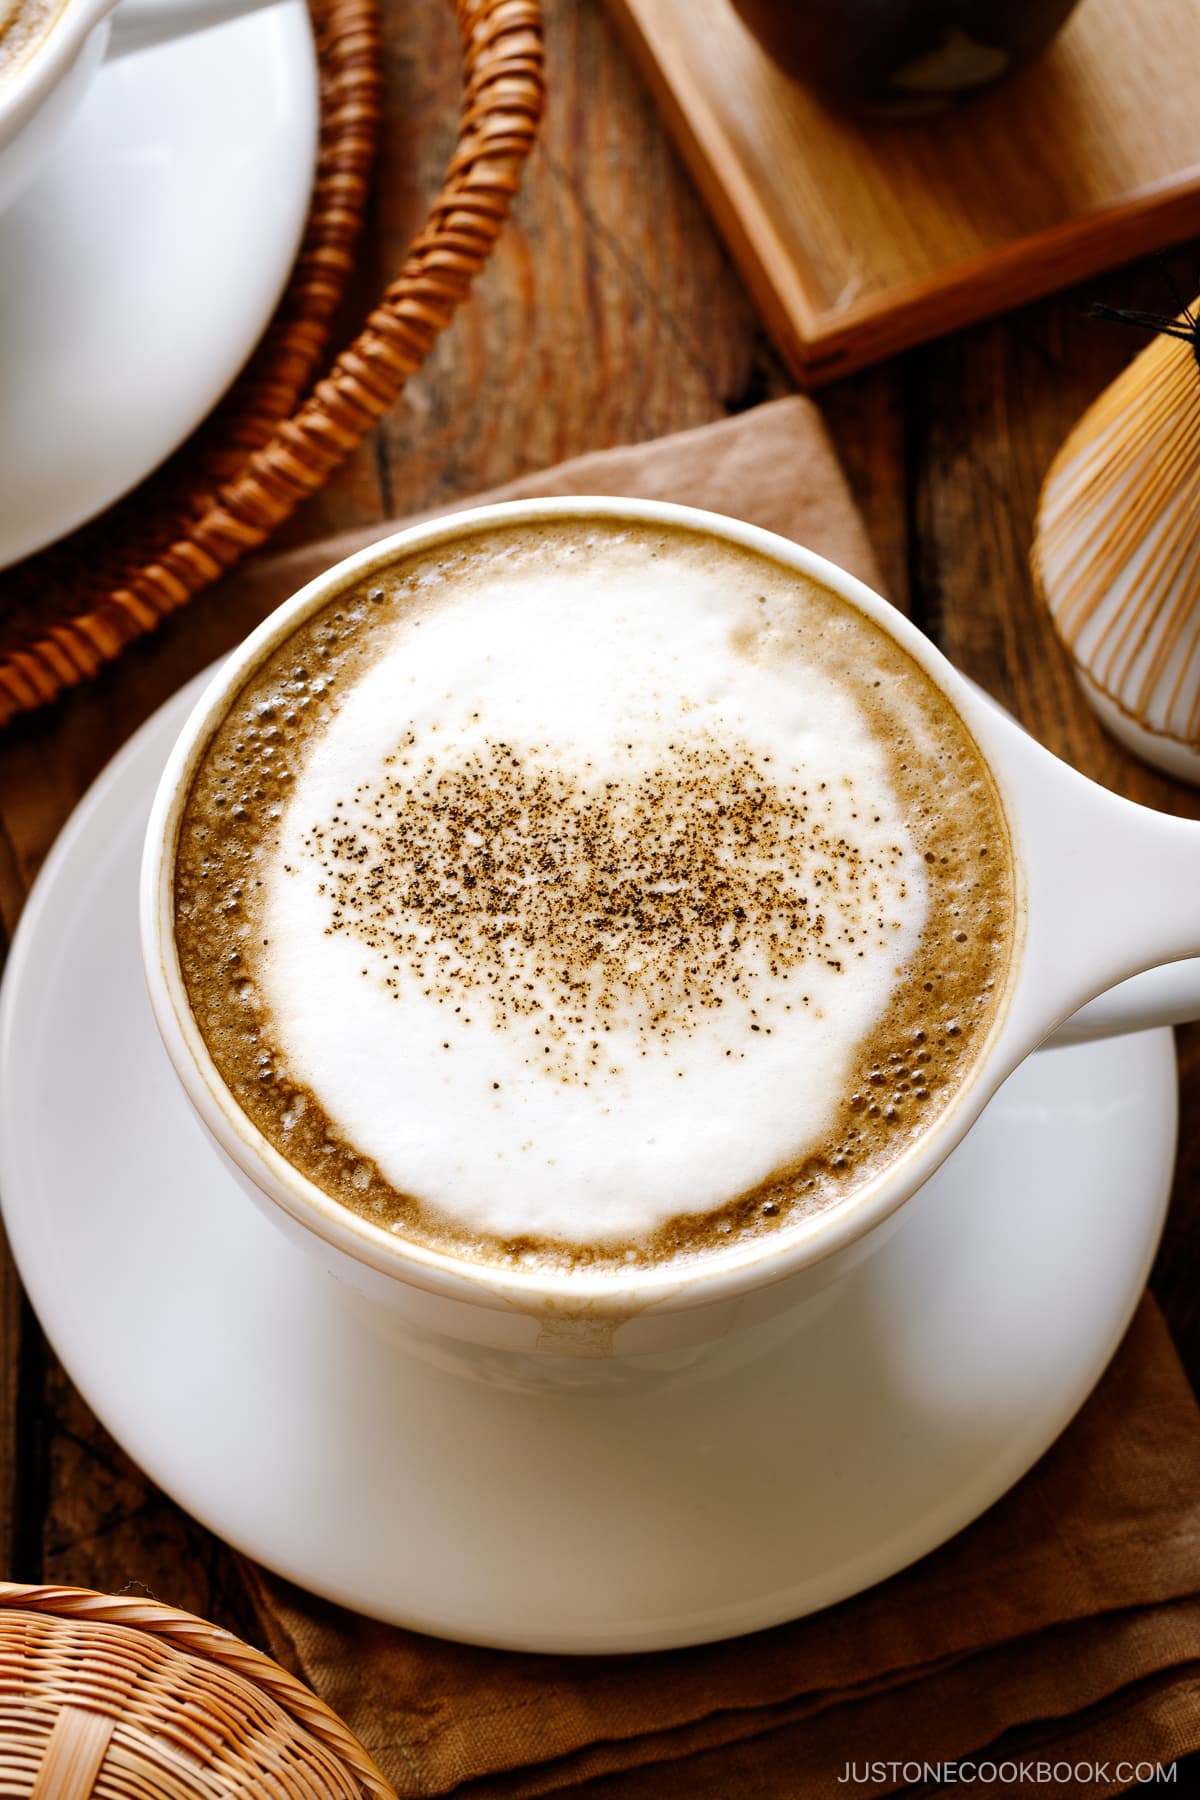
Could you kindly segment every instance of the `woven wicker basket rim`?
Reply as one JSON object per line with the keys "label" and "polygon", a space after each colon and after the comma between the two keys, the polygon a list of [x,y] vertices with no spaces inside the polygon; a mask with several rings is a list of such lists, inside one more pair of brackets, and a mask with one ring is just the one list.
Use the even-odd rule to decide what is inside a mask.
{"label": "woven wicker basket rim", "polygon": [[[8,1622],[36,1620],[95,1629],[87,1667],[94,1673],[102,1667],[109,1627],[135,1634],[162,1651],[222,1671],[275,1704],[314,1745],[348,1775],[366,1800],[396,1800],[395,1792],[361,1744],[322,1699],[272,1659],[225,1630],[189,1613],[148,1598],[102,1594],[84,1588],[0,1582],[0,1632]],[[15,1671],[10,1653],[0,1671],[0,1693],[12,1693]],[[31,1718],[38,1709],[29,1705]]]}
{"label": "woven wicker basket rim", "polygon": [[229,397],[180,455],[185,457],[225,418],[228,438],[208,451],[204,474],[186,504],[120,549],[117,565],[82,586],[71,569],[70,600],[47,616],[45,596],[55,596],[51,571],[69,566],[78,539],[113,554],[103,535],[114,512],[0,578],[0,598],[30,623],[0,650],[0,726],[88,678],[259,545],[326,481],[391,406],[462,302],[499,238],[538,128],[544,99],[541,8],[537,0],[450,0],[460,38],[463,90],[457,139],[442,186],[397,275],[373,308],[358,335],[310,388],[348,273],[368,188],[366,179],[379,117],[381,52],[378,0],[311,0],[322,76],[321,164],[309,230],[284,306],[284,329],[258,354]]}

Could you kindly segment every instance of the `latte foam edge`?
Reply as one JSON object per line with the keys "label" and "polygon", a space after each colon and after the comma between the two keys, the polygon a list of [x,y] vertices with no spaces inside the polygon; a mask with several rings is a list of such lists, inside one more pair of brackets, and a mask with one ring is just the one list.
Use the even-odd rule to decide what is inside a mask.
{"label": "latte foam edge", "polygon": [[199,767],[177,845],[177,936],[188,995],[211,1053],[238,1101],[288,1159],[344,1205],[433,1247],[504,1262],[636,1261],[699,1253],[845,1198],[928,1125],[956,1088],[994,1012],[1013,931],[1000,803],[963,725],[912,659],[844,600],[761,557],[671,528],[582,523],[502,528],[372,578],[319,613],[243,690]]}

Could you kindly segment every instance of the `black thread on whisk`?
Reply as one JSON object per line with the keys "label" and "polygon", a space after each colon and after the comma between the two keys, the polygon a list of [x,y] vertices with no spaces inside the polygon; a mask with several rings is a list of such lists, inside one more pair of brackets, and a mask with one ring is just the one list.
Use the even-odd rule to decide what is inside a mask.
{"label": "black thread on whisk", "polygon": [[1095,303],[1086,314],[1088,318],[1108,319],[1146,329],[1187,343],[1200,370],[1200,321],[1180,294],[1173,276],[1164,259],[1158,257],[1159,266],[1176,304],[1176,315],[1165,315],[1137,309],[1114,308],[1102,302]]}

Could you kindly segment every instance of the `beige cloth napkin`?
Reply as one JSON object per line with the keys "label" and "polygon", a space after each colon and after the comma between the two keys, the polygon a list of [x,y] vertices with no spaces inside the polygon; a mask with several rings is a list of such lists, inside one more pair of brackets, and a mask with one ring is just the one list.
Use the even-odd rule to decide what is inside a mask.
{"label": "beige cloth napkin", "polygon": [[[313,1598],[254,1567],[247,1572],[273,1654],[311,1683],[362,1737],[401,1795],[532,1796],[583,1788],[590,1800],[814,1796],[930,1789],[929,1766],[976,1754],[1010,1764],[991,1792],[1103,1795],[1132,1785],[1135,1764],[1165,1762],[1200,1747],[1200,1415],[1152,1301],[1146,1300],[1102,1384],[1061,1440],[1017,1487],[957,1539],[885,1584],[812,1618],[728,1643],[660,1655],[579,1659],[517,1655],[454,1645],[370,1622]],[[871,553],[814,408],[791,399],[672,440],[590,456],[486,496],[591,492],[669,497],[747,518],[795,537],[877,584]],[[225,587],[230,605],[256,612],[374,533],[358,533],[254,565]]]}

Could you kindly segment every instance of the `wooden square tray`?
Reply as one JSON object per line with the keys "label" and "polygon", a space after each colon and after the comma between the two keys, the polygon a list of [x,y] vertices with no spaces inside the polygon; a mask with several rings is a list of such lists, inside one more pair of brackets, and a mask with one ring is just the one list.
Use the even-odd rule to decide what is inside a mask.
{"label": "wooden square tray", "polygon": [[868,126],[836,115],[773,66],[724,0],[609,0],[781,350],[801,384],[811,386],[1200,230],[1200,0],[1084,0],[1042,59],[1013,79],[926,122]]}

